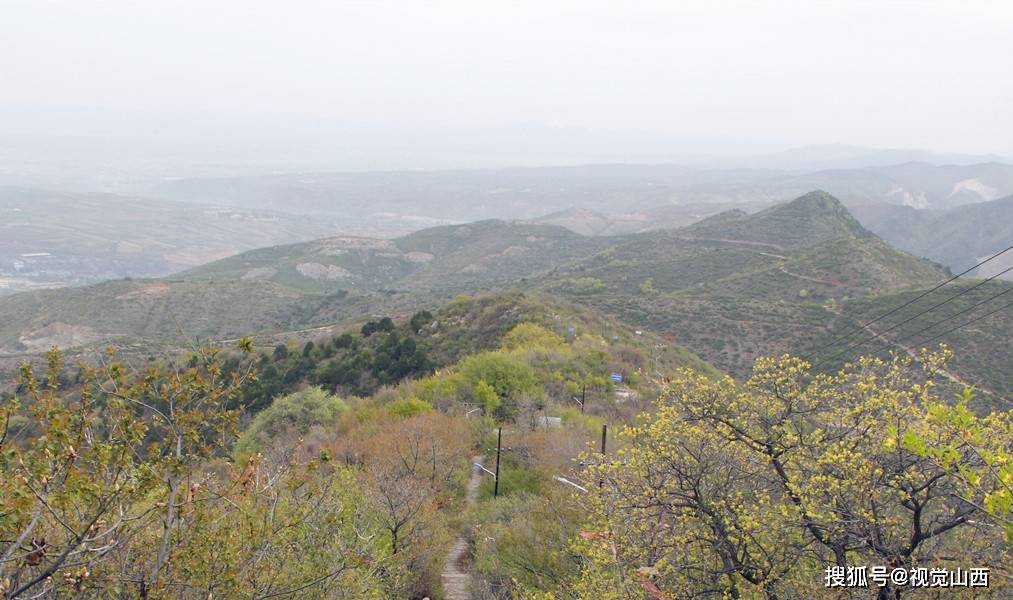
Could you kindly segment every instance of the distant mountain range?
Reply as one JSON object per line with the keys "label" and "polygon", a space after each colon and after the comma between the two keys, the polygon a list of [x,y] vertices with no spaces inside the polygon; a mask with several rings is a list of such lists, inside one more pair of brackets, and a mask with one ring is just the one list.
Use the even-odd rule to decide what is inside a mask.
{"label": "distant mountain range", "polygon": [[315,239],[353,230],[362,235],[384,236],[399,235],[439,222],[329,215],[302,215],[276,210],[206,205],[101,193],[81,193],[0,186],[0,295],[33,289],[73,286],[129,277],[161,277],[258,247]]}
{"label": "distant mountain range", "polygon": [[[947,209],[921,209],[878,202],[853,204],[849,208],[861,225],[896,247],[918,256],[928,258],[956,272],[961,272],[1013,244],[1013,196],[996,200],[966,204]],[[585,235],[615,235],[680,228],[725,212],[729,204],[675,205],[632,213],[605,214],[583,209],[569,209],[541,217],[533,222],[557,225]],[[1013,257],[1002,255],[974,273],[984,277],[1002,272],[1013,264]],[[762,210],[765,204],[749,204],[746,212],[734,207],[736,213],[726,213],[723,218],[727,220],[734,214],[745,217],[747,213]],[[1013,270],[999,275],[1006,279],[1013,279]]]}
{"label": "distant mountain range", "polygon": [[986,155],[933,152],[915,149],[878,149],[845,144],[821,144],[788,149],[780,152],[711,161],[710,167],[739,168],[746,167],[811,171],[822,170],[857,169],[871,167],[881,167],[916,162],[938,166],[953,165],[967,166],[984,163],[1013,163],[1009,158],[993,154]]}
{"label": "distant mountain range", "polygon": [[[117,343],[153,348],[181,343],[194,337],[228,338],[257,333],[269,334],[346,323],[376,315],[405,315],[418,308],[439,306],[455,296],[513,290],[546,293],[591,306],[634,326],[659,332],[728,373],[745,374],[757,354],[811,353],[867,316],[950,277],[942,266],[895,249],[861,225],[837,199],[821,191],[754,213],[726,211],[684,228],[617,236],[583,236],[558,226],[520,222],[488,221],[432,228],[391,240],[345,236],[255,250],[164,279],[118,281],[80,288],[26,293],[0,299],[0,349],[9,354],[43,351],[52,345],[81,346]],[[1000,312],[948,339],[962,358],[955,376],[978,383],[990,398],[1013,392],[1013,370],[1000,346],[1013,336],[1013,319]],[[830,344],[830,350],[849,350],[840,357],[825,349],[820,355],[830,366],[876,347],[875,342],[851,349],[845,344]],[[994,291],[1013,284],[993,282],[946,308],[969,307]],[[938,312],[918,317],[883,339],[898,339],[930,324]]]}
{"label": "distant mountain range", "polygon": [[[1013,244],[1013,195],[997,200],[960,206],[946,210],[918,210],[908,207],[880,204],[856,205],[851,209],[862,223],[881,237],[895,246],[914,254],[928,258],[947,266],[956,272],[961,272]],[[1013,257],[1011,252],[985,264],[976,274],[987,277],[1013,266]],[[1013,271],[1003,276],[1013,280]]]}
{"label": "distant mountain range", "polygon": [[[0,188],[0,294],[39,288],[80,285],[125,277],[164,276],[248,249],[344,234],[374,237],[393,237],[439,225],[495,219],[557,225],[583,235],[624,235],[662,229],[677,229],[734,208],[751,214],[817,189],[825,189],[851,208],[866,226],[898,247],[960,269],[1013,235],[1009,219],[991,218],[989,239],[971,239],[974,228],[947,229],[945,248],[924,241],[957,217],[959,207],[991,202],[1013,195],[1013,166],[999,162],[975,162],[994,157],[931,154],[918,151],[876,150],[840,145],[811,147],[705,166],[651,165],[601,165],[463,170],[285,174],[168,179],[148,177],[109,179],[103,187],[120,193],[67,191],[16,186]],[[0,163],[0,184],[11,176]],[[947,218],[935,220],[936,211],[949,211]],[[895,207],[911,207],[923,212],[902,211]],[[903,159],[922,159],[916,162],[893,163]],[[909,215],[899,221],[889,215]]]}
{"label": "distant mountain range", "polygon": [[669,165],[603,165],[450,171],[291,174],[251,177],[185,179],[138,186],[135,193],[168,199],[249,208],[282,208],[287,211],[331,214],[378,215],[464,221],[487,219],[532,219],[576,207],[605,214],[634,214],[670,206],[733,206],[745,208],[787,201],[814,189],[824,189],[848,205],[876,202],[939,209],[996,199],[1013,194],[1013,166],[997,162],[968,165],[935,165],[918,161],[894,165],[832,170],[708,169]]}

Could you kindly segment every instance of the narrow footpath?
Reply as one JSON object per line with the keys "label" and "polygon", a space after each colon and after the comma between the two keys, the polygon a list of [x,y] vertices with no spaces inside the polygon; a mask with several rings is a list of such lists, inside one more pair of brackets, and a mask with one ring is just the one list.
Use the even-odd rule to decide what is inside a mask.
{"label": "narrow footpath", "polygon": [[[467,551],[467,541],[462,531],[458,536],[447,556],[441,578],[443,590],[443,600],[472,600],[471,589],[471,575],[464,567]],[[472,472],[466,488],[466,504],[469,509],[476,503],[479,485],[481,480],[482,472],[476,467],[472,466]],[[472,457],[472,463],[481,463],[484,457],[480,456]]]}

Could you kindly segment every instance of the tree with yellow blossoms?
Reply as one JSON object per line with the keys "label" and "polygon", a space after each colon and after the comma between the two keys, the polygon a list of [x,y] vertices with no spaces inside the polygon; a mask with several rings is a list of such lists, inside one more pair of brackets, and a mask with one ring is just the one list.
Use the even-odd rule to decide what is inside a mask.
{"label": "tree with yellow blossoms", "polygon": [[619,435],[620,449],[606,461],[588,454],[585,475],[591,518],[576,548],[588,558],[588,565],[570,593],[580,598],[782,598],[849,597],[909,598],[926,591],[895,585],[846,590],[826,589],[824,575],[827,567],[948,568],[991,568],[990,589],[948,590],[950,597],[984,597],[1010,585],[1009,550],[1003,535],[1009,516],[1009,450],[1013,445],[1008,415],[982,418],[948,414],[935,380],[948,356],[945,350],[914,360],[896,357],[888,361],[867,357],[835,374],[813,374],[805,361],[791,357],[757,360],[752,377],[743,383],[682,370],[655,407]]}

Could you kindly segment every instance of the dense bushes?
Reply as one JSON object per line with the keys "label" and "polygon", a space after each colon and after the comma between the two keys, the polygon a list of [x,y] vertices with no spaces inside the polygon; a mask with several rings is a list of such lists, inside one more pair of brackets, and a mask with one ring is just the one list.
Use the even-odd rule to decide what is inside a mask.
{"label": "dense bushes", "polygon": [[[227,399],[241,388],[249,361],[231,365],[235,377],[223,377],[217,350],[201,350],[182,368],[150,367],[139,373],[116,361],[84,372],[80,386],[62,391],[57,384],[61,356],[53,352],[49,376],[38,380],[27,366],[22,380],[27,397],[0,406],[0,598],[81,598],[116,597],[202,600],[217,598],[419,598],[436,592],[442,557],[451,537],[444,510],[457,500],[472,441],[464,419],[435,414],[420,400],[397,400],[384,409],[361,399],[353,407],[317,387],[282,396],[255,417],[235,447],[238,413],[226,407]],[[32,423],[45,434],[24,438],[24,423]],[[252,350],[250,340],[243,340],[244,353]]]}
{"label": "dense bushes", "polygon": [[303,383],[322,387],[342,395],[369,396],[381,386],[397,383],[405,379],[429,374],[436,365],[429,355],[425,342],[419,338],[414,325],[431,319],[431,314],[424,311],[416,314],[412,321],[398,328],[390,318],[369,322],[363,326],[362,337],[344,333],[331,339],[307,342],[299,352],[291,352],[285,344],[276,346],[270,356],[261,356],[259,377],[243,389],[239,403],[248,411],[255,412],[266,408],[274,397],[296,390]]}
{"label": "dense bushes", "polygon": [[[19,559],[0,564],[4,595],[41,585],[44,599],[95,593],[204,600],[208,597],[432,597],[457,513],[469,456],[493,427],[541,428],[540,416],[560,415],[576,385],[602,384],[593,410],[605,410],[610,400],[604,376],[619,357],[602,339],[556,322],[558,314],[541,314],[544,325],[515,321],[526,317],[505,303],[463,300],[436,316],[422,311],[400,325],[382,319],[365,328],[368,335],[349,333],[303,343],[279,344],[256,356],[248,339],[233,356],[211,349],[190,353],[175,366],[152,365],[140,374],[118,364],[83,372],[71,389],[59,394],[60,368],[42,383],[26,377],[22,387],[35,397],[32,405],[0,404],[0,427],[15,433],[1,441],[4,485],[0,485],[0,552],[13,552]],[[595,422],[591,414],[579,417],[570,409],[564,430],[540,430],[510,441],[516,451],[504,459],[500,489],[506,497],[535,497],[556,487],[551,474],[567,471]],[[94,517],[113,527],[90,533]],[[73,520],[49,509],[74,511]],[[566,340],[552,329],[567,330]],[[33,525],[34,513],[46,518]]]}
{"label": "dense bushes", "polygon": [[236,453],[241,456],[247,456],[257,452],[274,438],[287,430],[293,430],[299,433],[306,433],[312,426],[332,424],[336,421],[339,413],[346,408],[345,401],[328,393],[319,387],[312,387],[301,391],[277,398],[272,402],[271,406],[257,414],[236,443]]}

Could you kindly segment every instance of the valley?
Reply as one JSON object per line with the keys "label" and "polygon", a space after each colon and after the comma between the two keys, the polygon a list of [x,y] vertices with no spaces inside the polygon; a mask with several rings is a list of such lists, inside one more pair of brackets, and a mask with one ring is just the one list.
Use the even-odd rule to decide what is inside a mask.
{"label": "valley", "polygon": [[1013,600],[1013,136],[1013,2],[925,2],[380,2],[193,0],[154,2],[48,0],[4,3],[0,46],[0,600]]}
{"label": "valley", "polygon": [[7,187],[0,187],[0,296],[33,289],[71,287],[131,277],[147,278],[164,276],[255,248],[320,238],[343,231],[351,231],[379,236],[395,235],[414,230],[421,225],[402,222],[395,218],[374,220],[330,217],[311,217],[271,209],[231,208],[213,202],[203,205],[100,193],[68,192]]}

